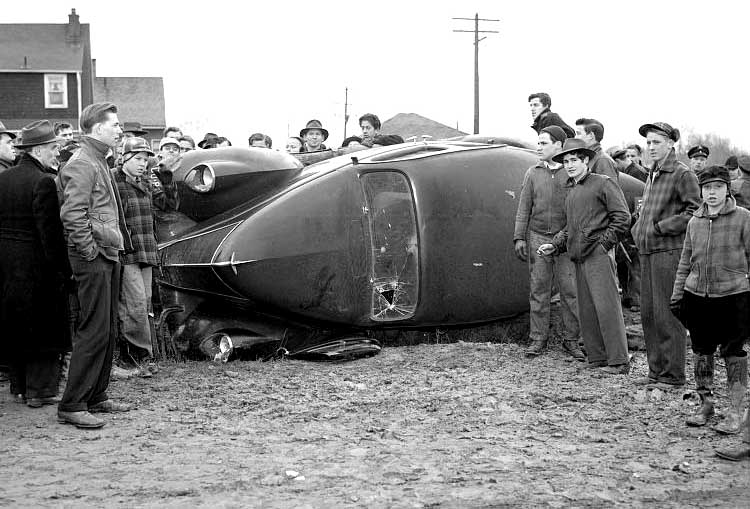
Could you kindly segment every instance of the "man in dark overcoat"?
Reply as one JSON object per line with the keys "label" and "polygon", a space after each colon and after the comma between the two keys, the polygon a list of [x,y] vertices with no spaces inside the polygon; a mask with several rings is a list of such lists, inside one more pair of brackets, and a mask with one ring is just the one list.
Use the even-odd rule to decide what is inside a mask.
{"label": "man in dark overcoat", "polygon": [[0,315],[0,321],[3,331],[0,347],[3,357],[10,362],[11,391],[20,402],[25,398],[28,405],[35,408],[56,402],[60,353],[70,350],[71,344],[68,323],[67,300],[67,287],[72,274],[67,255],[59,209],[54,175],[57,167],[60,144],[49,121],[36,121],[23,128],[21,141],[15,147],[23,152],[19,164],[0,174]]}

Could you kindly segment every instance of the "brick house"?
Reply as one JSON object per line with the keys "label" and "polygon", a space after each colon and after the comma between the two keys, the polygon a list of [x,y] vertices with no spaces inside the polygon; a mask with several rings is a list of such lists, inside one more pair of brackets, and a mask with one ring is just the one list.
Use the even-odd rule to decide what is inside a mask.
{"label": "brick house", "polygon": [[66,24],[0,24],[0,119],[8,129],[18,130],[34,120],[47,119],[53,122],[68,122],[77,130],[81,110],[90,103],[109,100],[118,104],[120,121],[139,121],[160,137],[165,123],[163,78],[96,78],[95,62],[91,57],[90,25],[81,21],[73,8]]}

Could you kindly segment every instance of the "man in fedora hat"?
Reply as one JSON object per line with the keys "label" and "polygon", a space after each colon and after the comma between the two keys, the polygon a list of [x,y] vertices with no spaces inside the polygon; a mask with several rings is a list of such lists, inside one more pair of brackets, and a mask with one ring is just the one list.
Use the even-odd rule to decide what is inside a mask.
{"label": "man in fedora hat", "polygon": [[551,125],[541,129],[538,138],[538,163],[528,169],[524,177],[516,215],[514,233],[514,249],[519,259],[528,263],[530,283],[529,299],[530,305],[530,323],[529,336],[531,343],[524,353],[528,357],[538,357],[547,347],[550,319],[550,302],[554,280],[560,292],[561,312],[564,329],[563,349],[577,360],[584,361],[585,357],[578,344],[580,333],[575,284],[574,267],[567,253],[551,256],[539,256],[537,252],[540,245],[551,242],[553,237],[565,226],[565,198],[569,190],[565,185],[567,178],[562,165],[551,160],[561,151],[567,136],[562,127]]}
{"label": "man in fedora hat", "polygon": [[123,127],[123,132],[122,137],[124,138],[139,137],[143,137],[149,133],[145,130],[144,130],[139,122],[124,122]]}
{"label": "man in fedora hat", "polygon": [[635,213],[636,221],[631,230],[638,250],[641,263],[641,314],[649,368],[648,376],[635,383],[666,388],[683,386],[685,382],[686,334],[683,326],[670,310],[670,299],[688,222],[700,203],[700,191],[695,173],[677,159],[674,146],[680,137],[679,131],[663,121],[641,125],[639,132],[646,140],[647,149],[653,165],[647,179],[641,206]]}
{"label": "man in fedora hat", "polygon": [[305,128],[300,131],[300,137],[305,141],[305,151],[308,152],[327,150],[327,148],[323,142],[328,139],[329,134],[327,130],[323,128],[322,124],[319,120],[313,119],[308,122]]}
{"label": "man in fedora hat", "polygon": [[120,255],[128,242],[120,198],[112,179],[106,158],[109,151],[114,148],[122,132],[117,115],[117,107],[111,103],[95,103],[86,107],[81,114],[80,124],[83,135],[80,141],[81,147],[71,158],[58,176],[58,188],[62,198],[60,214],[67,238],[68,254],[77,286],[80,309],[80,322],[75,334],[67,384],[58,409],[58,421],[82,428],[95,428],[103,426],[105,422],[91,414],[97,412],[116,412],[129,410],[129,406],[112,401],[107,394],[117,332],[117,313],[120,284]]}
{"label": "man in fedora hat", "polygon": [[3,338],[0,342],[0,353],[10,364],[11,391],[19,401],[26,400],[28,406],[36,408],[57,402],[59,364],[60,354],[70,350],[71,341],[68,327],[67,292],[71,275],[59,212],[57,192],[54,179],[61,139],[56,137],[51,122],[45,120],[34,122],[23,128],[21,138],[15,147],[22,153],[19,163],[0,175],[0,274],[0,316]]}
{"label": "man in fedora hat", "polygon": [[551,243],[542,244],[538,249],[538,254],[546,256],[567,251],[575,265],[578,309],[581,331],[590,367],[601,368],[602,373],[615,375],[629,373],[629,362],[624,322],[619,300],[615,270],[608,252],[618,243],[630,224],[630,213],[623,193],[613,179],[593,172],[590,168],[590,160],[596,155],[581,139],[567,139],[560,153],[553,157],[554,162],[563,163],[567,173],[569,192],[565,200],[566,218],[566,227],[555,235]]}
{"label": "man in fedora hat", "polygon": [[15,150],[12,141],[16,139],[16,135],[13,131],[7,130],[2,122],[0,122],[0,174],[12,166],[13,166],[16,156]]}

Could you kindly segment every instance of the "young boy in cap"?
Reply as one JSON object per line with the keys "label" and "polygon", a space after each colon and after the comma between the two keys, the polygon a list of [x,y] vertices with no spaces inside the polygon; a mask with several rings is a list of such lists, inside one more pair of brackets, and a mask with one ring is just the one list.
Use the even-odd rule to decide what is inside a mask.
{"label": "young boy in cap", "polygon": [[600,368],[604,374],[626,374],[630,370],[624,322],[620,304],[614,267],[608,252],[615,246],[630,224],[630,215],[624,195],[614,180],[606,176],[594,173],[589,168],[589,162],[596,152],[586,147],[584,140],[570,139],[565,142],[562,151],[552,159],[556,162],[562,162],[569,177],[567,184],[570,189],[565,201],[567,223],[564,229],[554,236],[551,243],[541,244],[537,253],[546,256],[567,251],[575,265],[579,320],[590,367]]}
{"label": "young boy in cap", "polygon": [[696,388],[701,400],[701,405],[696,414],[686,420],[689,426],[704,426],[715,412],[712,391],[714,368],[714,352],[718,346],[726,365],[730,409],[723,421],[713,429],[722,434],[735,434],[740,431],[742,416],[742,404],[748,381],[747,355],[742,345],[750,331],[750,211],[737,206],[729,191],[730,177],[728,170],[722,166],[710,166],[701,173],[699,182],[701,190],[702,202],[689,221],[670,302],[674,313],[685,323],[691,334]]}
{"label": "young boy in cap", "polygon": [[560,293],[561,313],[564,328],[563,349],[577,360],[584,361],[585,357],[578,344],[580,333],[575,284],[575,269],[567,253],[551,256],[539,256],[537,252],[540,245],[551,242],[553,236],[565,227],[565,199],[568,193],[566,185],[567,176],[561,164],[552,160],[561,150],[567,136],[562,127],[551,125],[541,129],[538,138],[538,162],[527,170],[520,193],[514,232],[514,249],[519,259],[528,263],[530,282],[529,300],[530,304],[530,324],[529,337],[531,342],[525,353],[527,357],[535,357],[541,354],[547,346],[550,318],[550,304],[553,284],[555,280]]}

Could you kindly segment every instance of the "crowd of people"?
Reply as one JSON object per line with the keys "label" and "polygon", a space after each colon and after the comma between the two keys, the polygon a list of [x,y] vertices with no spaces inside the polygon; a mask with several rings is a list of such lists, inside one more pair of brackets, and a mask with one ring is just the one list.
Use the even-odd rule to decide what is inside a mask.
{"label": "crowd of people", "polygon": [[[652,389],[668,390],[684,386],[688,330],[693,354],[694,379],[701,403],[696,413],[687,419],[687,426],[705,426],[715,417],[713,388],[715,352],[718,348],[726,366],[729,402],[725,417],[713,427],[719,434],[744,434],[742,447],[717,450],[718,456],[734,460],[750,457],[750,417],[743,404],[748,385],[747,358],[743,345],[750,336],[750,194],[750,156],[734,158],[738,172],[732,173],[732,158],[723,165],[705,165],[711,149],[700,144],[689,149],[690,168],[678,160],[674,145],[680,140],[679,130],[664,122],[643,123],[637,133],[644,138],[651,166],[642,166],[643,151],[637,143],[603,152],[604,124],[596,119],[579,118],[572,127],[550,110],[551,100],[547,93],[535,93],[528,98],[538,142],[539,162],[526,172],[519,200],[514,231],[514,247],[519,259],[528,262],[530,278],[530,344],[525,354],[531,358],[541,355],[547,347],[553,286],[557,288],[564,330],[562,348],[588,368],[605,376],[629,374],[630,366],[622,305],[640,313],[648,364],[648,376],[633,383]],[[620,186],[623,173],[645,182],[642,198],[629,205]]]}
{"label": "crowd of people", "polygon": [[[718,451],[723,458],[738,459],[750,456],[750,419],[742,404],[747,390],[747,356],[743,346],[750,332],[750,157],[742,156],[721,165],[707,165],[710,148],[700,144],[688,150],[689,167],[678,160],[675,149],[681,133],[665,122],[646,123],[637,131],[645,140],[646,154],[638,143],[603,150],[604,124],[596,119],[581,117],[571,126],[550,110],[551,98],[544,92],[528,96],[540,160],[526,172],[519,198],[513,238],[515,254],[529,266],[530,342],[525,354],[531,358],[544,354],[548,342],[551,302],[559,295],[564,333],[562,348],[594,373],[625,376],[631,371],[622,306],[641,314],[649,371],[647,377],[634,383],[664,390],[684,386],[688,330],[694,357],[694,380],[702,404],[686,424],[701,427],[715,419],[713,384],[715,352],[718,348],[727,368],[729,407],[725,418],[714,427],[721,434],[744,434],[745,444],[738,449]],[[199,143],[176,127],[165,128],[156,152],[144,137],[147,133],[137,122],[120,123],[116,104],[98,102],[85,108],[80,117],[81,137],[75,137],[71,124],[36,121],[21,129],[20,137],[0,124],[0,291],[0,361],[7,365],[12,396],[33,408],[57,403],[59,422],[93,429],[105,425],[96,413],[129,411],[130,405],[110,399],[107,391],[114,364],[147,377],[157,374],[151,319],[152,270],[158,265],[154,216],[178,209],[179,198],[172,175],[186,152],[233,146],[227,138],[208,132]],[[350,150],[404,142],[399,135],[381,134],[380,118],[370,112],[359,119],[361,135],[345,138],[340,148]],[[284,144],[286,153],[323,152],[330,133],[315,118]],[[629,203],[620,186],[622,175],[629,175],[646,185],[640,200]],[[271,137],[255,132],[248,139],[248,147],[273,149]],[[62,366],[67,364],[67,381],[61,398],[57,397]]]}

